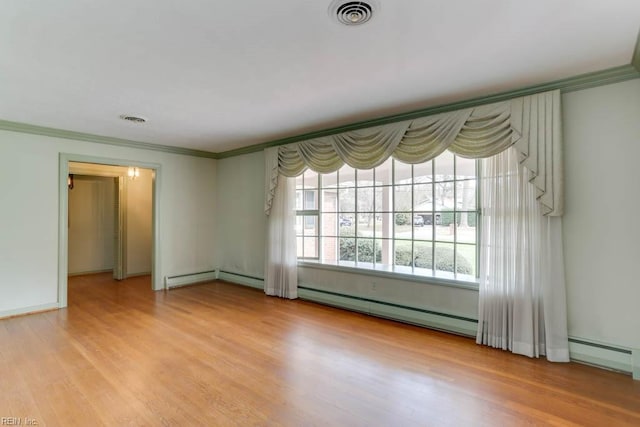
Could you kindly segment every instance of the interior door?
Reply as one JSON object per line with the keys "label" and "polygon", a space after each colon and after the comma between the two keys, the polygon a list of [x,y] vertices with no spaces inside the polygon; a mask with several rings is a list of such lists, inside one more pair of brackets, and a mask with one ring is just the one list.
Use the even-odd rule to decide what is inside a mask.
{"label": "interior door", "polygon": [[126,221],[125,217],[126,207],[125,187],[126,181],[122,175],[113,179],[115,180],[114,211],[115,224],[114,229],[114,262],[113,277],[116,281],[125,279],[126,265],[126,239],[125,235],[126,231]]}

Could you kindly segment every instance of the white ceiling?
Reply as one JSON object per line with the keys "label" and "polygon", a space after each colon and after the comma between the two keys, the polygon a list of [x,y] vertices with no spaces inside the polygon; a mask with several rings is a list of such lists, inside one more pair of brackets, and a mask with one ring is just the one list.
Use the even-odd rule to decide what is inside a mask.
{"label": "white ceiling", "polygon": [[[100,135],[215,152],[220,152],[285,137],[541,83],[630,63],[640,27],[640,0],[440,0],[378,0],[380,8],[369,23],[355,27],[341,26],[329,17],[330,0],[133,0],[3,0],[0,10],[0,119]],[[123,113],[148,117],[148,123],[139,126],[119,119]]]}

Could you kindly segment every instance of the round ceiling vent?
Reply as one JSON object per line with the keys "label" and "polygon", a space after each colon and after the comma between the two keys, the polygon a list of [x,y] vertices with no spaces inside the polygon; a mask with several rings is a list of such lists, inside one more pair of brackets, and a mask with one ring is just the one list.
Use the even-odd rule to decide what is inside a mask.
{"label": "round ceiling vent", "polygon": [[142,117],[124,114],[120,116],[120,118],[126,121],[127,121],[138,124],[146,123],[147,121],[148,120]]}
{"label": "round ceiling vent", "polygon": [[331,4],[329,10],[330,16],[335,17],[339,23],[350,26],[363,24],[372,19],[373,14],[377,9],[377,4],[371,0],[367,1],[356,1],[334,0]]}

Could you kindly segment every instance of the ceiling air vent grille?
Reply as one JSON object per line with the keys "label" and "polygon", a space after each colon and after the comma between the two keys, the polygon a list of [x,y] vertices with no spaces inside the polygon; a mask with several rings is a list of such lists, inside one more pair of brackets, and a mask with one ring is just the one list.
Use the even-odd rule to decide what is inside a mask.
{"label": "ceiling air vent grille", "polygon": [[337,18],[338,22],[350,26],[363,24],[369,21],[373,15],[374,7],[370,2],[360,1],[334,1],[330,7],[330,13]]}
{"label": "ceiling air vent grille", "polygon": [[123,120],[138,124],[146,123],[147,119],[146,119],[142,117],[124,114],[119,117]]}

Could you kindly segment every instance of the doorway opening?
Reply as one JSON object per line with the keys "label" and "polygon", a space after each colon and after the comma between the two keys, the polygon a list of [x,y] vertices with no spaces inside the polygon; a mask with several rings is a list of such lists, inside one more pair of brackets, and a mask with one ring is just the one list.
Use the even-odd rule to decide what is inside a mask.
{"label": "doorway opening", "polygon": [[74,155],[60,155],[60,180],[59,279],[58,307],[67,307],[68,276],[110,272],[114,279],[121,280],[132,277],[151,275],[151,286],[153,290],[163,289],[159,280],[157,260],[158,244],[158,206],[157,189],[160,165],[120,160],[104,159]]}

